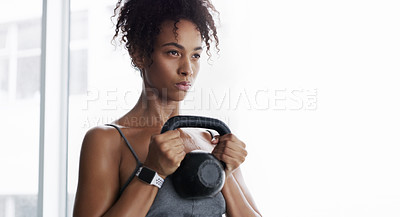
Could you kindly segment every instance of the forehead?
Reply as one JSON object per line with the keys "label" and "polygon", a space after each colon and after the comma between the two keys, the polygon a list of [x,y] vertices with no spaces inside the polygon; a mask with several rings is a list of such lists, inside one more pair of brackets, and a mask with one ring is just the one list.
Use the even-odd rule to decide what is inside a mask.
{"label": "forehead", "polygon": [[160,27],[160,32],[156,40],[156,46],[158,45],[160,46],[166,43],[176,42],[185,46],[186,47],[198,47],[202,45],[202,41],[200,33],[195,24],[189,20],[181,19],[176,25],[177,29],[176,30],[176,35],[174,32],[175,25],[175,21],[169,20],[163,22]]}

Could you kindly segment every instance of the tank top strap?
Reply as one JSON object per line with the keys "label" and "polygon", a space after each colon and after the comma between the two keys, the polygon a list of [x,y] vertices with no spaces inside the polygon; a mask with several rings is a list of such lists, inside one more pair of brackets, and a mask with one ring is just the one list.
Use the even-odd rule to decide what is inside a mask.
{"label": "tank top strap", "polygon": [[139,168],[143,165],[140,161],[136,153],[127,139],[119,127],[113,124],[106,124],[107,126],[111,126],[115,128],[119,133],[124,140],[131,152],[136,160],[137,164],[135,169],[123,186],[120,190],[119,192],[118,199],[122,193],[131,181],[132,181],[136,174]]}

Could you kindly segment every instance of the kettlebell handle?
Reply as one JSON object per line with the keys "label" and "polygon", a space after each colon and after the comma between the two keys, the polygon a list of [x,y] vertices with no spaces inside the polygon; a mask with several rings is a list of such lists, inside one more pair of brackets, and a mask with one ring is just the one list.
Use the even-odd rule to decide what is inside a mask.
{"label": "kettlebell handle", "polygon": [[[226,164],[223,162],[218,160],[215,156],[210,153],[205,152],[203,153],[189,152],[182,161],[181,164],[172,175],[172,179],[175,190],[182,197],[188,199],[196,199],[206,197],[211,197],[220,192],[225,182],[225,174],[224,169],[226,169]],[[216,130],[221,136],[230,133],[230,130],[225,123],[219,120],[211,118],[199,116],[174,116],[166,121],[160,132],[162,133],[179,128],[191,127],[196,128],[204,128]]]}
{"label": "kettlebell handle", "polygon": [[223,122],[217,119],[207,117],[197,116],[189,116],[181,115],[179,116],[175,116],[167,120],[167,121],[164,125],[161,130],[161,134],[165,132],[170,130],[174,130],[178,128],[192,127],[195,128],[203,128],[216,130],[221,136],[227,134],[231,133],[231,132],[227,125]]}

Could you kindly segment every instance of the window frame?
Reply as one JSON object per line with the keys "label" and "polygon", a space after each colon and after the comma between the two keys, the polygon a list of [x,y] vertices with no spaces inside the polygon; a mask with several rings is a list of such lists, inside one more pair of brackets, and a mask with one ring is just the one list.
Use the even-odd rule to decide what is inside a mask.
{"label": "window frame", "polygon": [[39,148],[39,178],[37,210],[37,217],[43,216],[48,217],[55,216],[66,217],[67,213],[67,190],[68,140],[69,76],[69,53],[70,25],[70,0],[53,0],[51,1],[43,0],[42,5],[41,65],[40,74],[40,125]]}

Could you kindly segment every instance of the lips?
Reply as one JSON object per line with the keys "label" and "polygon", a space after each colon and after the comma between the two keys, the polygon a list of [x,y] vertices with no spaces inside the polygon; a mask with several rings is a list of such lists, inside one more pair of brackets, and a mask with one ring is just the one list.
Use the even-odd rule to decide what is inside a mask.
{"label": "lips", "polygon": [[175,85],[178,89],[182,91],[186,91],[190,89],[191,85],[191,83],[187,81],[184,81],[180,82],[175,84]]}

